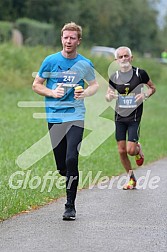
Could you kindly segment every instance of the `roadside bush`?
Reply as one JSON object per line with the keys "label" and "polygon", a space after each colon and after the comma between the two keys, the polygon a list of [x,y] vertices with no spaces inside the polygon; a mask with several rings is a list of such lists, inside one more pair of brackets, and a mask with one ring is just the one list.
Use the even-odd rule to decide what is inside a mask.
{"label": "roadside bush", "polygon": [[47,45],[54,46],[56,41],[56,34],[55,30],[54,25],[51,24],[38,22],[38,21],[26,18],[20,18],[22,19],[18,19],[15,24],[16,28],[22,33],[23,37],[24,44],[33,46],[38,45]]}
{"label": "roadside bush", "polygon": [[12,34],[12,30],[13,26],[12,23],[5,21],[0,21],[0,42],[6,42],[11,40]]}

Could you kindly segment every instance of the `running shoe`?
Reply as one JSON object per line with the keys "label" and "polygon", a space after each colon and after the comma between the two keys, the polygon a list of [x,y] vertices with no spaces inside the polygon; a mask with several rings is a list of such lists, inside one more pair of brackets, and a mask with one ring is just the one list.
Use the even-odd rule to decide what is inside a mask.
{"label": "running shoe", "polygon": [[136,163],[138,166],[142,166],[142,165],[144,162],[144,155],[142,151],[141,144],[139,143],[137,143],[137,145],[139,148],[139,152],[135,157]]}
{"label": "running shoe", "polygon": [[71,204],[65,204],[65,211],[63,215],[63,220],[75,220],[76,216],[76,213],[75,206]]}
{"label": "running shoe", "polygon": [[131,177],[129,181],[125,186],[124,184],[123,190],[131,190],[136,188],[136,180],[135,180],[132,178]]}

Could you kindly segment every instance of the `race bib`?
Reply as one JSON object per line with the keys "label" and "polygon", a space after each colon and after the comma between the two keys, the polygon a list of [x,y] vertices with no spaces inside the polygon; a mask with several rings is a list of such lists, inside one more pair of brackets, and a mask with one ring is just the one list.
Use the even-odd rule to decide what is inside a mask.
{"label": "race bib", "polygon": [[57,83],[62,84],[64,84],[61,86],[66,87],[72,87],[76,86],[76,85],[78,81],[78,74],[75,72],[70,71],[66,71],[64,72],[59,72],[57,78]]}
{"label": "race bib", "polygon": [[77,86],[79,84],[76,84],[80,81],[79,77],[80,78],[78,73],[71,71],[61,71],[63,72],[58,72],[57,75],[57,85],[63,84],[62,85],[62,86],[64,89],[66,95],[68,95],[73,89],[73,88]]}
{"label": "race bib", "polygon": [[121,108],[136,108],[137,106],[135,98],[135,96],[130,96],[126,95],[128,96],[119,95],[118,98],[118,106]]}

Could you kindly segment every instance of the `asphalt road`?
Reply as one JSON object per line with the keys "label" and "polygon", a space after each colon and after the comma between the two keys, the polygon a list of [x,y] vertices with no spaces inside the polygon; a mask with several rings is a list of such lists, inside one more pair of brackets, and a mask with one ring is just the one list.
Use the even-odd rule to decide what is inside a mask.
{"label": "asphalt road", "polygon": [[138,189],[130,191],[125,191],[121,189],[121,177],[113,182],[110,181],[106,184],[102,184],[91,189],[85,189],[78,192],[77,201],[77,216],[76,221],[67,222],[62,220],[62,215],[64,208],[65,198],[61,198],[55,202],[37,210],[24,214],[19,215],[0,223],[0,252],[30,252],[90,252],[108,252],[112,251],[121,252],[155,252],[167,252],[167,157],[147,166],[137,169],[136,174],[139,180]]}

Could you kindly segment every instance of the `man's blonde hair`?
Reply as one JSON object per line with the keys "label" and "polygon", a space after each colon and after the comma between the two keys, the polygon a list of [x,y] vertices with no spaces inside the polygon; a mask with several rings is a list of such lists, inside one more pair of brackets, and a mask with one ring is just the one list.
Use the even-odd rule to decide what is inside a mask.
{"label": "man's blonde hair", "polygon": [[78,34],[78,39],[81,39],[82,37],[82,27],[78,25],[74,22],[70,22],[70,23],[65,24],[62,29],[61,32],[61,36],[63,36],[63,32],[66,31],[76,31]]}

